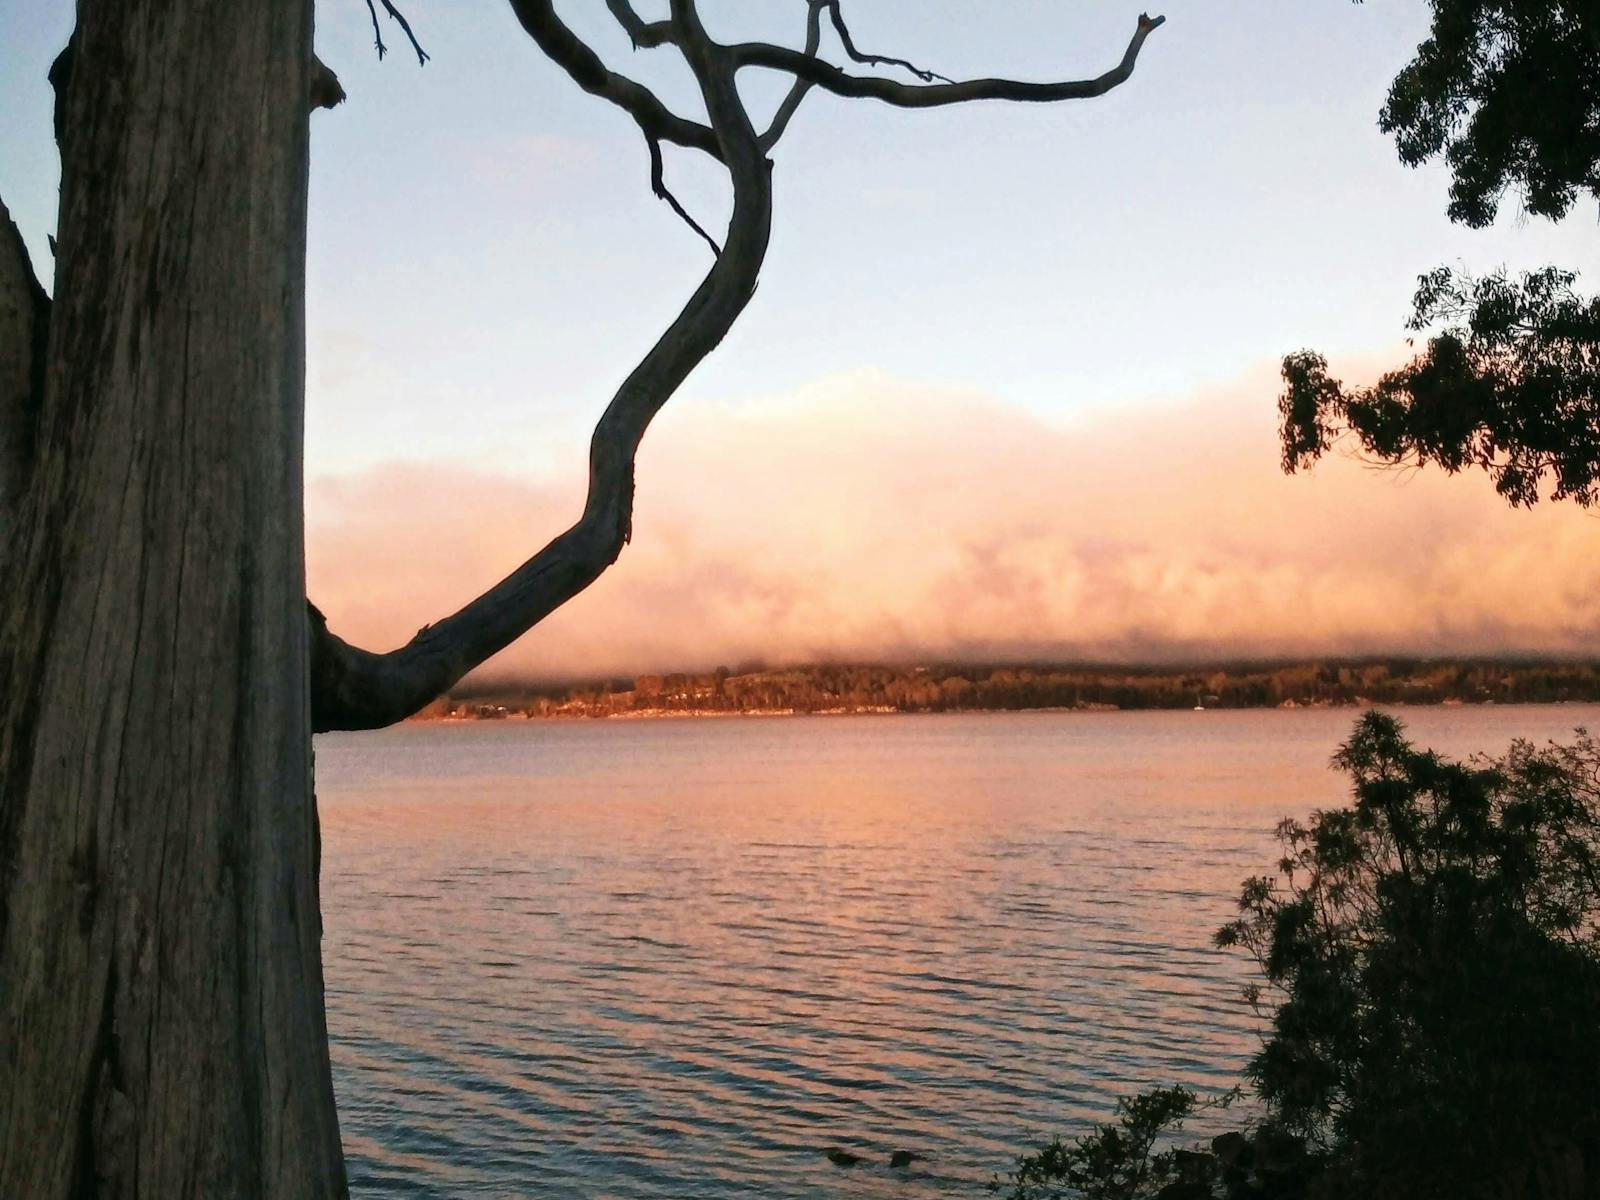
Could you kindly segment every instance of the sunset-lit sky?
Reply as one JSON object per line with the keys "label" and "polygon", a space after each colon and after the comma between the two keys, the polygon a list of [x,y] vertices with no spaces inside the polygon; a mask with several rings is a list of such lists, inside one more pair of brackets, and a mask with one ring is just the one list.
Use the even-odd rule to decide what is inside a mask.
{"label": "sunset-lit sky", "polygon": [[[1600,522],[1570,509],[1506,512],[1484,480],[1382,475],[1343,461],[1288,480],[1277,473],[1274,363],[1283,352],[1312,344],[1358,375],[1397,359],[1416,274],[1440,263],[1520,269],[1555,260],[1600,280],[1600,243],[1591,206],[1558,227],[1506,213],[1497,229],[1469,232],[1445,221],[1443,172],[1404,170],[1374,122],[1387,83],[1426,29],[1421,2],[1176,2],[1127,85],[1100,100],[1031,107],[992,104],[914,113],[814,94],[777,150],[774,243],[752,308],[660,417],[642,452],[635,541],[611,574],[504,655],[497,668],[566,675],[819,657],[1002,655],[1151,658],[1377,651],[1597,650]],[[311,591],[342,634],[377,647],[395,644],[513,568],[577,514],[588,428],[624,374],[677,310],[707,266],[706,248],[649,191],[644,146],[628,117],[579,91],[519,30],[504,0],[412,0],[403,6],[434,60],[420,70],[391,26],[391,57],[378,64],[362,0],[322,0],[317,45],[351,99],[313,120],[307,464]],[[949,75],[1091,76],[1119,59],[1140,6],[1015,0],[995,5],[859,0],[845,7],[861,46],[908,56]],[[32,0],[0,9],[0,191],[41,259],[57,193],[45,71],[71,26],[68,0]],[[631,52],[597,0],[567,0],[560,11],[616,65],[692,112],[692,93],[665,52]],[[795,41],[805,8],[798,0],[705,0],[714,32]],[[676,156],[668,161],[679,196],[709,225],[725,210],[717,178]]]}

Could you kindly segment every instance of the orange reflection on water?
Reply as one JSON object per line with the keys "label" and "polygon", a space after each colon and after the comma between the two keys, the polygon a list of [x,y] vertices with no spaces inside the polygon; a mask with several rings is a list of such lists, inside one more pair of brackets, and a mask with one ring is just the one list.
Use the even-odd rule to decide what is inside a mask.
{"label": "orange reflection on water", "polygon": [[[1226,1089],[1252,1045],[1253,1017],[1238,999],[1246,964],[1209,946],[1242,877],[1271,866],[1276,818],[1342,799],[1342,783],[1324,766],[1353,713],[1093,714],[432,726],[318,739],[327,974],[338,1086],[356,1189],[381,1193],[417,1181],[450,1195],[944,1196],[979,1186],[1034,1136],[1104,1116],[1116,1095],[1156,1081]],[[1447,750],[1502,745],[1514,732],[1543,737],[1600,714],[1568,710],[1434,710]],[[873,1168],[841,1174],[820,1153],[836,1144],[873,1156]],[[884,1166],[891,1147],[925,1155],[907,1179]]]}

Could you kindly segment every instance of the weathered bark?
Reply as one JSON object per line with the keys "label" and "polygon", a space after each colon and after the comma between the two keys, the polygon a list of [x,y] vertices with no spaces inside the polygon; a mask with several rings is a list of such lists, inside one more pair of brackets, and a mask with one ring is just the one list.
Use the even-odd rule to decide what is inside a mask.
{"label": "weathered bark", "polygon": [[19,516],[0,633],[0,1053],[0,1197],[318,1198],[345,1194],[322,1005],[301,534],[305,220],[311,0],[79,0],[75,49],[58,124],[64,135],[58,273],[33,467]]}

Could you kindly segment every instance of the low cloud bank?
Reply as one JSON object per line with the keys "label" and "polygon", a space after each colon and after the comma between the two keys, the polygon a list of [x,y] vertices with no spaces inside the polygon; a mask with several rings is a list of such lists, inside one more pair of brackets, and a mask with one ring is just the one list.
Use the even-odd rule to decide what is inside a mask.
{"label": "low cloud bank", "polygon": [[[1427,654],[1594,653],[1600,648],[1600,520],[1564,504],[1509,511],[1484,477],[1379,471],[1337,457],[1294,478],[1280,474],[1270,369],[1178,404],[1104,413],[1069,428],[971,393],[926,388],[865,374],[733,408],[679,399],[652,431],[641,456],[634,541],[610,573],[488,665],[483,674],[563,678],[827,659],[1175,661],[1402,652]],[[310,593],[342,636],[373,648],[394,647],[500,578],[562,528],[581,507],[583,478],[512,479],[453,463],[399,464],[311,481],[308,491]]]}

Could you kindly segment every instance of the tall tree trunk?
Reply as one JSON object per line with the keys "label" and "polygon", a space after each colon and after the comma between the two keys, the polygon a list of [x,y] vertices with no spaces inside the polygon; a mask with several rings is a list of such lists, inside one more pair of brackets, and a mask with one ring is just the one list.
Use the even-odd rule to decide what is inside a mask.
{"label": "tall tree trunk", "polygon": [[330,1078],[322,1001],[316,823],[311,783],[302,532],[303,312],[311,0],[83,0],[58,126],[64,139],[58,270],[34,460],[6,575],[0,695],[0,1197],[319,1198],[346,1192]]}

